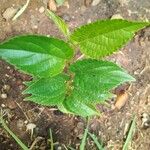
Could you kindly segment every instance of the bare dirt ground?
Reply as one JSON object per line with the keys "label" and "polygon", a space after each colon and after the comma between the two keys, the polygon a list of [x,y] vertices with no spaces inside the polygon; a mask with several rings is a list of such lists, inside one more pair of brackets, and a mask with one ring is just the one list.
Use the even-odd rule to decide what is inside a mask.
{"label": "bare dirt ground", "polygon": [[[126,70],[136,78],[136,82],[129,86],[129,99],[125,106],[119,110],[112,110],[113,101],[107,106],[100,106],[102,114],[100,117],[94,117],[90,122],[90,131],[98,136],[103,142],[107,150],[121,150],[123,145],[125,134],[125,129],[130,123],[134,114],[137,118],[136,122],[137,126],[131,145],[129,149],[134,150],[150,150],[150,127],[144,128],[141,117],[143,113],[150,114],[150,28],[147,28],[138,33],[136,37],[129,43],[118,53],[108,58],[124,67]],[[54,141],[56,142],[55,149],[65,149],[64,145],[68,146],[69,145],[77,149],[78,149],[81,138],[86,125],[84,120],[79,117],[75,117],[63,114],[55,108],[39,106],[30,102],[24,102],[23,100],[24,96],[20,93],[26,88],[23,84],[23,81],[31,80],[32,78],[24,74],[20,73],[4,61],[0,59],[0,107],[7,112],[7,120],[10,128],[26,145],[31,146],[35,140],[39,140],[33,149],[42,150],[50,149],[49,136],[49,129],[52,129]],[[70,0],[67,5],[62,6],[57,9],[57,14],[66,20],[72,30],[77,26],[99,19],[103,19],[110,18],[116,14],[128,20],[140,20],[145,21],[150,20],[150,0],[141,0],[137,1],[131,0],[100,0],[97,5],[93,6],[92,0]],[[14,8],[20,8],[25,2],[25,0],[1,0],[0,5],[0,42],[15,35],[21,34],[32,33],[50,35],[58,37],[62,37],[61,35],[53,23],[46,17],[45,13],[39,10],[41,6],[46,6],[47,0],[32,0],[26,11],[15,21],[10,20],[5,20],[3,15],[7,8],[13,7]],[[0,150],[9,150],[7,149],[15,150],[20,149],[13,139],[0,127]],[[26,126],[28,123],[32,123],[36,125],[32,138],[30,131],[26,131]],[[90,139],[88,139],[87,150],[92,150],[96,149]],[[122,86],[118,88],[125,88]]]}

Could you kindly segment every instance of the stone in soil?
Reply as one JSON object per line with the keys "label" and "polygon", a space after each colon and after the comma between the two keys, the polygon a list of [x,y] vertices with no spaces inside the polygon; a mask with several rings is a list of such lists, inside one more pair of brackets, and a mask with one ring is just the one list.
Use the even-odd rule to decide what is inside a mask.
{"label": "stone in soil", "polygon": [[4,90],[9,91],[10,89],[10,85],[4,85],[3,88]]}
{"label": "stone in soil", "polygon": [[95,6],[99,4],[101,0],[93,0],[92,5],[93,6]]}
{"label": "stone in soil", "polygon": [[64,14],[62,17],[64,21],[65,20],[67,22],[69,22],[71,18],[68,14]]}
{"label": "stone in soil", "polygon": [[142,117],[142,128],[146,129],[150,127],[150,115],[147,113],[143,113],[141,119]]}
{"label": "stone in soil", "polygon": [[56,12],[57,11],[56,2],[53,0],[49,0],[48,6],[50,10]]}
{"label": "stone in soil", "polygon": [[5,20],[8,21],[9,20],[17,13],[18,9],[16,8],[10,7],[6,9],[2,15]]}
{"label": "stone in soil", "polygon": [[122,19],[124,18],[120,15],[122,14],[115,14],[110,18],[113,19]]}
{"label": "stone in soil", "polygon": [[44,13],[45,9],[42,5],[39,9],[40,14],[41,13]]}
{"label": "stone in soil", "polygon": [[2,93],[1,96],[2,99],[6,99],[7,98],[7,94],[6,93]]}

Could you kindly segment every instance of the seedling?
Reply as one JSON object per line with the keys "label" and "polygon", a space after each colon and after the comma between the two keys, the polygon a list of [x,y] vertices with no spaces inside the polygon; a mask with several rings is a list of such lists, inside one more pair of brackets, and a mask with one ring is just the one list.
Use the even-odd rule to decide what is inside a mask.
{"label": "seedling", "polygon": [[[111,90],[121,84],[127,82],[135,81],[135,79],[124,71],[121,67],[109,61],[103,60],[103,58],[115,52],[125,45],[130,40],[134,37],[135,33],[140,30],[149,25],[150,23],[140,22],[134,22],[123,20],[99,20],[93,23],[88,24],[76,29],[71,33],[68,28],[68,27],[64,21],[53,13],[47,10],[47,15],[52,19],[65,36],[66,41],[51,37],[53,36],[48,37],[41,35],[23,35],[12,38],[9,40],[0,44],[0,57],[16,67],[18,69],[23,72],[33,76],[33,80],[25,83],[28,87],[23,93],[28,95],[25,99],[46,106],[56,106],[63,112],[78,115],[85,117],[95,115],[99,115],[99,111],[96,109],[96,105],[103,102],[111,97],[112,97]],[[79,48],[81,53],[85,56],[85,59],[78,60]]]}

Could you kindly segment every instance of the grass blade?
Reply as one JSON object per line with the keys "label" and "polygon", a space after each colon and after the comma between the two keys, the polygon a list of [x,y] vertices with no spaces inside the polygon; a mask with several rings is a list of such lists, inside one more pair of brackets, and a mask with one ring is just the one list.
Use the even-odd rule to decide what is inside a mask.
{"label": "grass blade", "polygon": [[130,126],[128,134],[125,142],[123,146],[123,149],[121,150],[128,150],[129,145],[132,139],[136,126],[136,117],[134,117],[131,123],[131,126]]}
{"label": "grass blade", "polygon": [[29,4],[30,0],[27,0],[25,5],[19,10],[13,18],[12,20],[14,21],[15,20],[25,11]]}
{"label": "grass blade", "polygon": [[84,133],[82,141],[81,140],[80,150],[84,150],[85,144],[86,146],[86,141],[88,132],[88,128],[86,128]]}
{"label": "grass blade", "polygon": [[75,149],[71,147],[67,147],[70,149],[68,150],[75,150]]}
{"label": "grass blade", "polygon": [[51,149],[49,150],[54,150],[54,145],[53,147],[54,143],[53,140],[52,131],[53,130],[49,129],[50,139],[51,145]]}
{"label": "grass blade", "polygon": [[30,150],[28,148],[17,136],[9,129],[4,120],[1,115],[0,117],[0,122],[2,126],[14,139],[23,150]]}
{"label": "grass blade", "polygon": [[80,146],[80,150],[84,150],[86,143],[88,132],[89,122],[89,118],[87,118],[87,126],[84,132],[84,133]]}
{"label": "grass blade", "polygon": [[100,143],[95,135],[90,133],[89,131],[88,133],[93,140],[98,149],[99,150],[104,150],[103,145]]}

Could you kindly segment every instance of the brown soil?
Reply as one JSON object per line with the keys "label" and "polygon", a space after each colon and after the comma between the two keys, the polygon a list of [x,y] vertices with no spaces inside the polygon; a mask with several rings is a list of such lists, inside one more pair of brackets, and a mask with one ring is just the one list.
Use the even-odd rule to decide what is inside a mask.
{"label": "brown soil", "polygon": [[[109,106],[100,106],[102,114],[101,116],[92,118],[90,122],[90,131],[96,134],[103,142],[107,150],[121,150],[123,145],[125,134],[125,128],[131,121],[134,114],[137,118],[136,122],[137,126],[131,145],[129,149],[134,150],[150,150],[150,128],[144,128],[142,124],[141,115],[144,113],[150,114],[150,60],[150,28],[147,28],[137,34],[134,40],[133,40],[118,53],[108,58],[122,66],[131,74],[136,78],[136,82],[130,85],[128,92],[130,96],[125,106],[119,110],[113,110],[112,108],[113,102],[109,103]],[[64,145],[67,146],[71,146],[78,149],[81,138],[86,125],[86,121],[79,117],[75,117],[63,114],[55,108],[39,106],[33,103],[23,101],[24,96],[20,93],[26,88],[23,84],[24,81],[31,80],[32,78],[24,74],[20,73],[4,61],[0,59],[0,94],[7,94],[5,99],[0,97],[0,107],[7,112],[6,119],[10,128],[29,148],[35,140],[39,139],[39,140],[33,149],[43,150],[50,149],[49,134],[49,129],[51,129],[53,133],[54,142],[56,142],[55,149],[65,149]],[[79,0],[73,1],[69,1],[69,7],[63,6],[58,8],[57,13],[59,15],[67,21],[71,29],[82,24],[99,19],[111,18],[115,14],[119,14],[127,19],[142,20],[146,20],[150,19],[150,4],[149,0],[138,1],[130,0],[132,1],[124,0],[108,0],[110,1],[101,0],[99,4],[95,6],[90,5],[90,0],[86,0],[86,7],[85,4],[85,0]],[[39,8],[46,5],[42,3],[47,0],[32,1],[26,11],[15,21],[10,20],[6,21],[2,16],[3,12],[10,7],[19,7],[26,1],[16,0],[11,1],[7,0],[1,0],[0,9],[1,16],[0,17],[0,42],[15,35],[29,33],[34,33],[57,36],[58,37],[62,37],[52,22],[46,17],[44,13],[40,13]],[[12,138],[0,127],[0,150],[17,150],[21,149]],[[36,127],[33,133],[33,137],[31,139],[31,133],[26,130],[26,123],[34,123]],[[96,149],[92,141],[88,139],[86,150],[92,150]],[[121,86],[118,88],[122,88],[125,86]]]}

